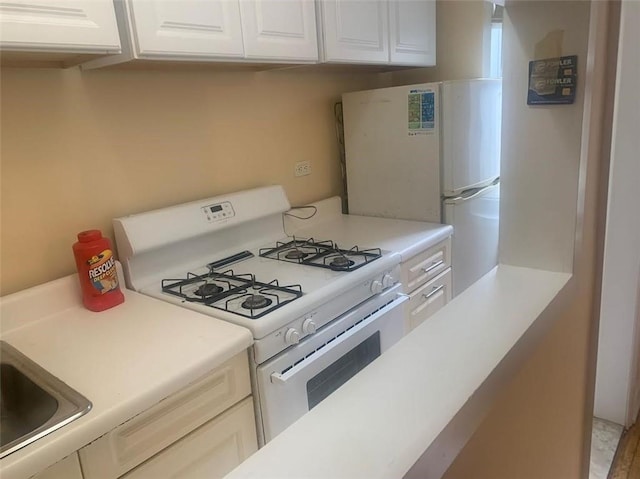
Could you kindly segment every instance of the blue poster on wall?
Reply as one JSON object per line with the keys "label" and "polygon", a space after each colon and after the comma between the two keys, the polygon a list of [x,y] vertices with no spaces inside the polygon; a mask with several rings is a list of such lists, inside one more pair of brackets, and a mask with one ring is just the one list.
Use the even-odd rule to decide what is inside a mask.
{"label": "blue poster on wall", "polygon": [[538,60],[529,62],[529,80],[527,102],[528,105],[539,105],[572,104],[575,98],[577,79],[577,55]]}

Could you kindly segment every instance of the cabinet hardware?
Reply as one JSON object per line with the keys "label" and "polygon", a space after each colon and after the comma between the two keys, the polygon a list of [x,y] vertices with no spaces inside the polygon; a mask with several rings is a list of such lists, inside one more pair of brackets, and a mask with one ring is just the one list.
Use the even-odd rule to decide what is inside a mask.
{"label": "cabinet hardware", "polygon": [[441,285],[437,286],[433,286],[433,289],[428,293],[421,295],[426,299],[428,299],[440,291],[444,288],[444,285]]}
{"label": "cabinet hardware", "polygon": [[434,263],[432,263],[432,265],[427,268],[422,268],[423,272],[427,274],[429,273],[443,264],[445,263],[443,262],[445,261],[441,260]]}

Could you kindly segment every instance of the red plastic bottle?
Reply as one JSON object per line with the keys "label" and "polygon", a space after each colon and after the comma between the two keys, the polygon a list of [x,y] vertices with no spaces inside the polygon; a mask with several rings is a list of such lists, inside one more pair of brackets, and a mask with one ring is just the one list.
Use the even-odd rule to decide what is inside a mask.
{"label": "red plastic bottle", "polygon": [[119,287],[115,262],[109,239],[103,237],[101,231],[97,230],[82,231],[77,235],[78,241],[73,245],[73,249],[83,296],[83,303],[87,309],[97,312],[108,309],[124,302],[124,296]]}

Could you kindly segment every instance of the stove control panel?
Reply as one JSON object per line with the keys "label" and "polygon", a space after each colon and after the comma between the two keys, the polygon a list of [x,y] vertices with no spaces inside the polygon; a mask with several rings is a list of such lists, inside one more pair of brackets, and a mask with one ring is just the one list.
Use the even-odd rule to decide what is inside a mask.
{"label": "stove control panel", "polygon": [[385,294],[385,291],[399,282],[400,269],[397,265],[391,268],[380,271],[376,274],[369,276],[351,288],[346,289],[341,293],[312,310],[308,311],[264,337],[254,341],[253,352],[255,361],[260,364],[288,348],[303,343],[305,339],[321,331],[324,326],[343,315],[351,314],[355,306],[359,305],[376,294]]}
{"label": "stove control panel", "polygon": [[215,222],[219,221],[226,220],[235,216],[235,212],[231,203],[227,201],[219,203],[208,205],[201,208],[208,222]]}

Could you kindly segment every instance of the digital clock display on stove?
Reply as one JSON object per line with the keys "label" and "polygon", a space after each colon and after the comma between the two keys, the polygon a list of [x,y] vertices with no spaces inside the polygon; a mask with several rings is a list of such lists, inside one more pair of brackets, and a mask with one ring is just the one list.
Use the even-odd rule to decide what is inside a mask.
{"label": "digital clock display on stove", "polygon": [[235,216],[234,210],[230,202],[226,201],[218,204],[211,204],[201,207],[201,211],[203,212],[207,222],[211,222],[224,221],[229,219]]}

